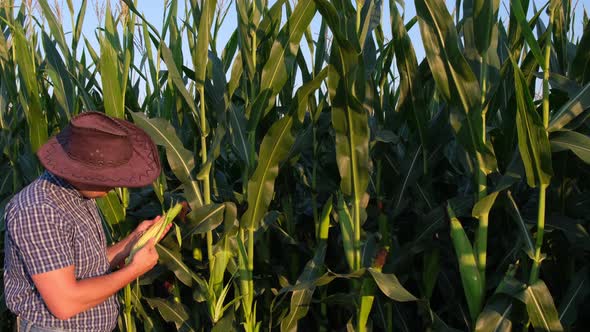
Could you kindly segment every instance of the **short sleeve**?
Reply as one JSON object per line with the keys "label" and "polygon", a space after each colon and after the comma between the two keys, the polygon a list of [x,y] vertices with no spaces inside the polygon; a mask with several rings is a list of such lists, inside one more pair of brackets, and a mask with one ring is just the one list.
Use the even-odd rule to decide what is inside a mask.
{"label": "short sleeve", "polygon": [[39,204],[13,209],[6,217],[7,230],[11,239],[18,249],[21,255],[24,264],[29,274],[32,275],[43,273],[73,265],[74,259],[71,240],[72,227],[67,227],[63,214],[53,206],[46,204]]}

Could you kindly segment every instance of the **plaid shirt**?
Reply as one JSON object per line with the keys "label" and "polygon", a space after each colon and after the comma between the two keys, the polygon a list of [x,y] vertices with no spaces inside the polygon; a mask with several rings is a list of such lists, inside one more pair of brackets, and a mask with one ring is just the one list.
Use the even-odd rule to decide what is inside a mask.
{"label": "plaid shirt", "polygon": [[79,280],[103,275],[110,272],[109,262],[106,255],[106,239],[101,224],[101,220],[94,200],[84,198],[78,191],[65,181],[46,171],[42,176],[29,185],[11,199],[6,208],[5,261],[4,281],[6,302],[8,307],[12,312],[37,325],[76,331],[110,331],[115,328],[119,307],[116,295],[111,296],[104,302],[67,320],[60,320],[51,314],[45,305],[31,278],[34,275],[70,266],[75,266],[75,277]]}

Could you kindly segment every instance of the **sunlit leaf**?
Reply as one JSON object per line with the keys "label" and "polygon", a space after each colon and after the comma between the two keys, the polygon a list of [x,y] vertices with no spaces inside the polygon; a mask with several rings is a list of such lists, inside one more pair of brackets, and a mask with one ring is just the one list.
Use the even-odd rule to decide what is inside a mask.
{"label": "sunlit leaf", "polygon": [[192,173],[194,168],[194,159],[192,153],[184,147],[175,132],[174,127],[167,121],[163,119],[149,119],[144,114],[131,112],[134,123],[146,131],[154,141],[157,144],[165,147],[168,160],[173,172],[183,183],[185,187],[191,208],[195,209],[203,205],[203,201],[200,189],[197,184],[193,179]]}
{"label": "sunlit leaf", "polygon": [[274,123],[264,138],[260,148],[258,164],[254,173],[248,182],[248,209],[240,220],[243,227],[257,229],[273,197],[275,181],[279,170],[279,164],[286,158],[291,147],[294,141],[294,137],[292,131],[293,120],[292,116],[287,116]]}
{"label": "sunlit leaf", "polygon": [[386,274],[381,272],[374,268],[369,268],[368,270],[375,281],[380,290],[388,297],[396,301],[400,302],[417,301],[417,298],[414,296],[402,286],[397,277],[393,274]]}
{"label": "sunlit leaf", "polygon": [[517,111],[516,120],[518,135],[519,150],[524,164],[527,177],[527,182],[529,186],[534,187],[541,185],[548,185],[553,174],[549,141],[547,133],[543,125],[542,120],[539,114],[536,110],[525,79],[520,69],[513,59],[511,58],[515,75],[515,84]]}
{"label": "sunlit leaf", "polygon": [[553,299],[547,287],[543,281],[539,280],[534,284],[526,288],[524,292],[526,303],[527,311],[534,327],[536,330],[545,331],[563,331],[563,328],[560,322],[554,303]]}
{"label": "sunlit leaf", "polygon": [[552,115],[549,125],[548,131],[552,132],[560,130],[573,120],[579,115],[583,113],[586,109],[590,108],[590,83],[588,83],[573,97],[568,100],[557,112]]}
{"label": "sunlit leaf", "polygon": [[554,152],[570,150],[586,163],[590,163],[590,137],[580,133],[572,131],[566,131],[562,132],[559,132],[550,138],[552,150]]}
{"label": "sunlit leaf", "polygon": [[450,219],[451,237],[457,258],[462,282],[467,302],[472,319],[476,319],[481,309],[483,302],[484,291],[478,267],[477,267],[475,254],[470,242],[460,222],[455,216],[454,212],[448,206],[447,210]]}

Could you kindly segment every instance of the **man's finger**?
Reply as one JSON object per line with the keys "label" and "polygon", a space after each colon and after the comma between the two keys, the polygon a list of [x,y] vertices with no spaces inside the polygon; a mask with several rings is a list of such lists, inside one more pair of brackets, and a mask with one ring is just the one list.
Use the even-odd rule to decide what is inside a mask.
{"label": "man's finger", "polygon": [[155,240],[154,238],[150,238],[146,244],[146,247],[151,248],[155,247]]}

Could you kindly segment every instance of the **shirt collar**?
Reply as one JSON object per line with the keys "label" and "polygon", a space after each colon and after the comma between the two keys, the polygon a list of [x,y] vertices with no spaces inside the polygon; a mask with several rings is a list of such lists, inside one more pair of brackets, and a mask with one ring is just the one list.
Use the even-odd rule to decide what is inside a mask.
{"label": "shirt collar", "polygon": [[64,179],[46,170],[42,176],[42,178],[57,186],[62,188],[64,191],[71,195],[84,200],[88,199],[82,195],[76,188]]}

